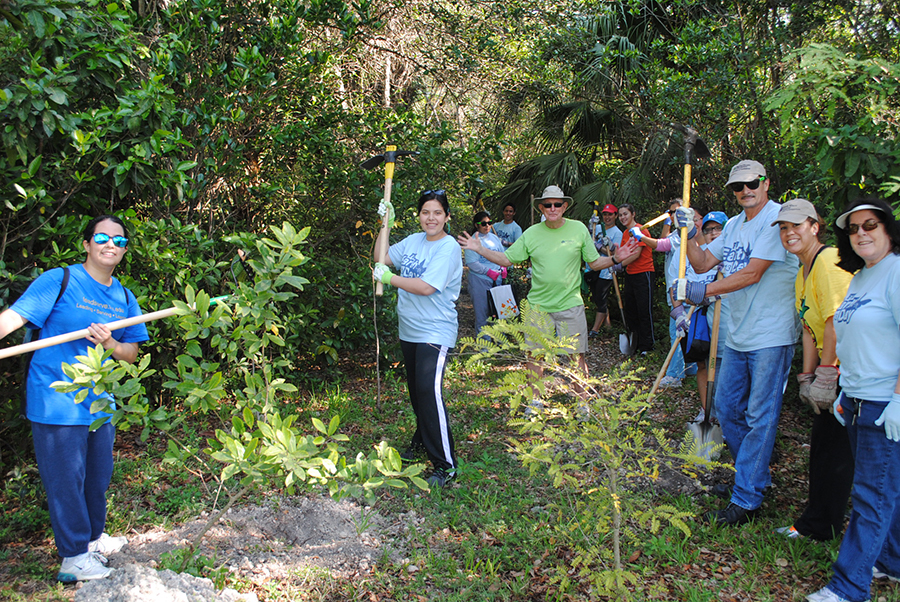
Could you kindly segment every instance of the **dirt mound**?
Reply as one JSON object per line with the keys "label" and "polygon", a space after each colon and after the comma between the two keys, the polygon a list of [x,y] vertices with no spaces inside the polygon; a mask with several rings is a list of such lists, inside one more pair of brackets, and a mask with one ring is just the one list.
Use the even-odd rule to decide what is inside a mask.
{"label": "dirt mound", "polygon": [[[266,506],[251,506],[231,510],[205,533],[198,552],[218,566],[257,583],[284,578],[291,572],[312,568],[323,569],[337,577],[348,577],[367,572],[383,557],[391,561],[398,561],[398,550],[384,545],[387,540],[396,545],[402,538],[403,528],[399,522],[393,524],[370,508],[364,508],[350,500],[335,501],[328,497],[288,498],[277,499]],[[168,531],[158,528],[129,538],[129,543],[118,553],[110,556],[110,566],[119,568],[133,563],[158,568],[162,555],[179,548],[186,548],[207,523],[208,516],[201,517]]]}

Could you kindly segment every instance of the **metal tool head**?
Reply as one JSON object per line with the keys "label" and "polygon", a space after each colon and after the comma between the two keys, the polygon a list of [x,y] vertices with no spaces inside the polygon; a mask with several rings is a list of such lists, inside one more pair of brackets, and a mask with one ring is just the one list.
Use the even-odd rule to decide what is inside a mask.
{"label": "metal tool head", "polygon": [[684,135],[684,139],[686,162],[690,163],[692,158],[697,158],[699,159],[711,157],[711,153],[703,140],[699,137],[698,133],[694,128],[680,124],[670,123],[670,127],[680,132]]}
{"label": "metal tool head", "polygon": [[376,155],[360,164],[363,169],[370,170],[380,166],[383,162],[394,163],[398,157],[413,155],[418,155],[419,151],[393,150],[389,150],[382,154]]}

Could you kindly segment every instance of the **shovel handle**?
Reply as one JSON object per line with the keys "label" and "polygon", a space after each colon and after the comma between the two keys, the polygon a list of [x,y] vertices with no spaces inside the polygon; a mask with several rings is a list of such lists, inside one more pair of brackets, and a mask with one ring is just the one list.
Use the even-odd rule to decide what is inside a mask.
{"label": "shovel handle", "polygon": [[[381,233],[375,255],[376,261],[380,263],[386,263],[388,254],[390,229],[392,225],[389,222],[389,212],[385,211],[382,221]],[[385,187],[384,200],[386,204],[391,202],[391,196],[392,182],[394,171],[394,161],[390,160],[385,162]],[[379,297],[383,295],[383,284],[380,280],[376,282],[375,293]],[[385,155],[393,159],[392,152],[397,150],[395,145],[387,145]]]}
{"label": "shovel handle", "polygon": [[[25,343],[0,350],[0,359],[3,359],[64,343],[86,338],[89,334],[88,328],[79,330]],[[169,317],[176,314],[178,310],[175,306],[163,310],[106,323],[105,326],[112,331]],[[210,305],[223,301],[227,296],[210,299]]]}
{"label": "shovel handle", "polygon": [[[654,396],[678,346],[679,346],[683,335],[679,332],[675,339],[659,372],[652,388],[647,399],[649,402]],[[687,320],[689,321],[697,306],[691,306],[688,311]]]}
{"label": "shovel handle", "polygon": [[668,213],[664,213],[644,224],[641,228],[643,229],[647,229],[663,221],[668,217]]}

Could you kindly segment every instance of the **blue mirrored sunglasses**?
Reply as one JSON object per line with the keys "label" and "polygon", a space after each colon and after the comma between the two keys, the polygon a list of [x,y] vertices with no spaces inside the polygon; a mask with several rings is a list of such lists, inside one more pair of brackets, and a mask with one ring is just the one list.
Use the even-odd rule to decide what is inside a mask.
{"label": "blue mirrored sunglasses", "polygon": [[121,248],[126,248],[129,240],[123,236],[114,236],[110,237],[108,234],[102,233],[94,233],[93,238],[94,242],[101,245],[105,244],[112,239],[114,246]]}

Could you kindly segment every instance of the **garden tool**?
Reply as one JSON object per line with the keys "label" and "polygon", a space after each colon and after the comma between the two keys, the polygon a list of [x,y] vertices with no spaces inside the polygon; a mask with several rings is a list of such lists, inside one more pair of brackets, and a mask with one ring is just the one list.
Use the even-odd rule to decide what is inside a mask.
{"label": "garden tool", "polygon": [[[706,397],[706,402],[703,421],[699,424],[692,422],[688,424],[688,428],[696,442],[697,455],[707,460],[714,460],[718,458],[721,452],[721,447],[724,443],[723,433],[720,425],[711,423],[710,418],[714,405],[713,392],[715,382],[718,340],[719,335],[721,308],[721,299],[717,299],[714,306],[714,314],[712,330],[710,338],[710,355],[707,363],[708,375]],[[717,278],[721,279],[723,274],[719,271]]]}
{"label": "garden tool", "polygon": [[[652,388],[648,396],[648,401],[654,396],[662,380],[676,350],[680,344],[684,334],[679,330],[675,340],[672,345],[666,357],[663,365],[660,370]],[[691,306],[688,311],[687,318],[688,324],[697,306]]]}
{"label": "garden tool", "polygon": [[[363,169],[372,169],[385,162],[385,182],[384,199],[385,203],[390,203],[395,161],[398,157],[410,155],[419,155],[416,151],[397,150],[395,145],[387,145],[385,153],[373,157],[360,164]],[[382,222],[380,242],[375,252],[375,260],[380,263],[386,263],[389,243],[388,239],[391,226],[389,222],[389,212],[385,212]],[[379,280],[376,284],[376,296],[383,296],[383,285]]]}

